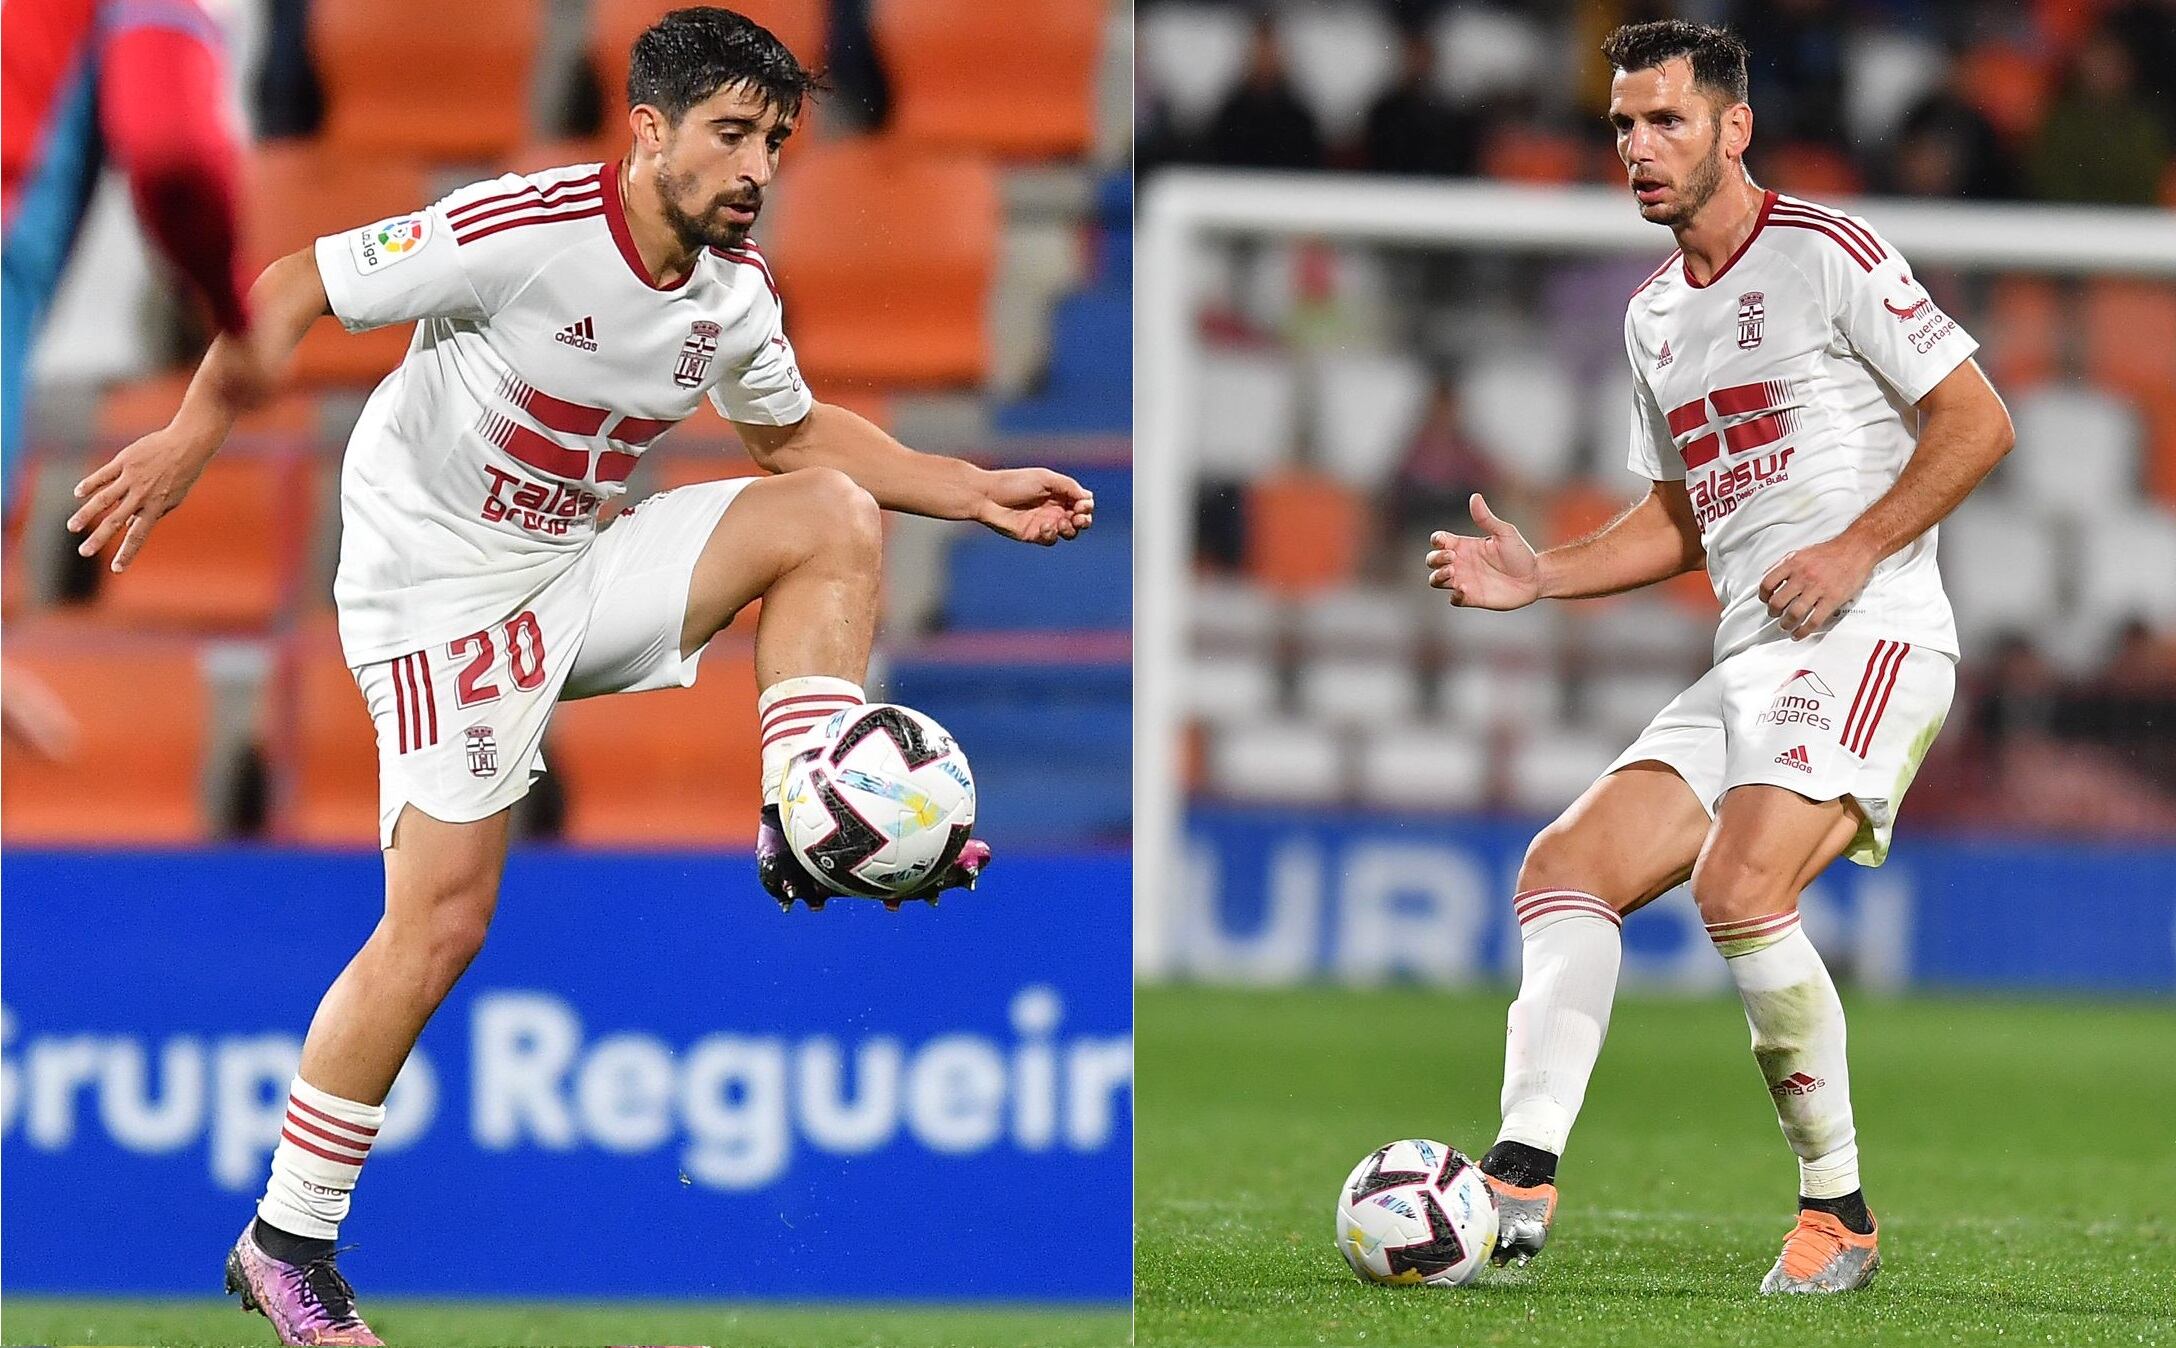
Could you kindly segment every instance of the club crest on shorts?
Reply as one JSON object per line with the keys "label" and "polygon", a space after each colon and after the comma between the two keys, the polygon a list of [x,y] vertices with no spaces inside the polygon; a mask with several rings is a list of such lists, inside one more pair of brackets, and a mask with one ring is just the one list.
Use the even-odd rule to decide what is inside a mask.
{"label": "club crest on shorts", "polygon": [[679,353],[673,378],[676,385],[686,388],[695,388],[700,386],[715,355],[722,329],[717,323],[706,320],[697,320],[691,324],[690,331]]}
{"label": "club crest on shorts", "polygon": [[475,725],[466,730],[466,753],[468,769],[472,775],[480,778],[494,776],[498,770],[498,751],[493,728],[487,725]]}
{"label": "club crest on shorts", "polygon": [[1765,313],[1764,292],[1752,291],[1742,294],[1739,298],[1737,317],[1738,323],[1737,345],[1742,349],[1749,350],[1761,345]]}

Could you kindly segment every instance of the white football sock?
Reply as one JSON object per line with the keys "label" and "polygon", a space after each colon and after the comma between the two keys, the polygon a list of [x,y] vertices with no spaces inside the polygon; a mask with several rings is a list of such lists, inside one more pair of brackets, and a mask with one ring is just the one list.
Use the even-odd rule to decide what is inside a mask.
{"label": "white football sock", "polygon": [[758,705],[763,804],[777,804],[789,759],[801,746],[805,735],[842,710],[865,702],[863,687],[848,680],[822,676],[800,676],[779,681],[760,693]]}
{"label": "white football sock", "polygon": [[273,1154],[270,1180],[257,1215],[270,1226],[294,1236],[332,1241],[349,1210],[351,1193],[385,1116],[384,1106],[359,1104],[316,1089],[297,1076],[293,1079],[281,1136]]}
{"label": "white football sock", "polygon": [[1497,1140],[1516,1142],[1561,1155],[1583,1099],[1608,1026],[1621,959],[1621,917],[1610,904],[1588,893],[1563,889],[1539,889],[1520,894],[1513,899],[1522,937],[1522,983],[1508,1016],[1505,1075],[1501,1103],[1504,1118]]}
{"label": "white football sock", "polygon": [[1800,1162],[1802,1195],[1814,1198],[1839,1198],[1861,1188],[1850,1099],[1844,1011],[1832,980],[1794,911],[1706,926],[1739,988],[1751,1031],[1753,1049],[1776,1106],[1782,1130]]}

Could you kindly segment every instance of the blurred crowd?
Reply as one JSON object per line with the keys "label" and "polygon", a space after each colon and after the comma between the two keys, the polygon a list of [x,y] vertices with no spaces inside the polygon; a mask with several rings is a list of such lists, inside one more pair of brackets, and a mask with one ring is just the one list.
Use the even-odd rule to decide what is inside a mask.
{"label": "blurred crowd", "polygon": [[1507,178],[1525,181],[1610,181],[1622,175],[1598,126],[1610,73],[1596,48],[1617,23],[1669,16],[1731,23],[1749,45],[1756,145],[1748,161],[1762,182],[1802,195],[1880,194],[2114,204],[2176,204],[2176,6],[2171,0],[1935,2],[1931,0],[1715,0],[1674,5],[1585,0],[1483,5],[1442,0],[1328,0],[1307,4],[1235,0],[1142,0],[1140,24],[1141,168],[1169,163]]}

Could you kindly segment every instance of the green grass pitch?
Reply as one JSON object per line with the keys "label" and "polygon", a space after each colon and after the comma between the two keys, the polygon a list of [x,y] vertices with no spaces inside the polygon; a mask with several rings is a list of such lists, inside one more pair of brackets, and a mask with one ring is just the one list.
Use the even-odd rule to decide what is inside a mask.
{"label": "green grass pitch", "polygon": [[[715,1348],[908,1348],[1111,1348],[1126,1343],[1129,1321],[1124,1310],[898,1307],[755,1307],[729,1304],[451,1303],[380,1298],[364,1302],[366,1313],[387,1343],[408,1348],[482,1348],[486,1345],[709,1345]],[[228,1302],[63,1300],[9,1296],[0,1307],[0,1339],[10,1345],[245,1346],[259,1348],[275,1342],[265,1321]]]}
{"label": "green grass pitch", "polygon": [[1494,1138],[1507,990],[1457,993],[1323,989],[1276,992],[1144,987],[1137,998],[1137,1341],[1142,1345],[1534,1346],[2176,1344],[2176,1005],[1848,997],[1855,1109],[1868,1196],[1883,1226],[1884,1271],[1871,1289],[1849,1297],[1783,1300],[1755,1295],[1793,1219],[1796,1172],[1747,1046],[1747,1028],[1735,999],[1622,1001],[1559,1177],[1564,1198],[1548,1250],[1525,1270],[1492,1270],[1467,1289],[1370,1287],[1352,1278],[1332,1242],[1337,1183],[1368,1150],[1403,1136],[1437,1137],[1477,1156]]}

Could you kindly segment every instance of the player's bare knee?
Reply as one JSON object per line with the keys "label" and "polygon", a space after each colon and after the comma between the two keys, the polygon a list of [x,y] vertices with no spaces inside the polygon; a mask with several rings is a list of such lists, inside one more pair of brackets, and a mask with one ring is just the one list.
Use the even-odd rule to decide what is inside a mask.
{"label": "player's bare knee", "polygon": [[1566,888],[1584,891],[1596,885],[1605,863],[1581,829],[1567,817],[1560,817],[1537,834],[1529,845],[1522,862],[1517,883],[1518,892],[1525,893],[1541,889]]}
{"label": "player's bare knee", "polygon": [[1695,866],[1689,883],[1692,896],[1704,922],[1732,921],[1794,909],[1797,901],[1797,879],[1795,871],[1753,853],[1734,850],[1710,850]]}

